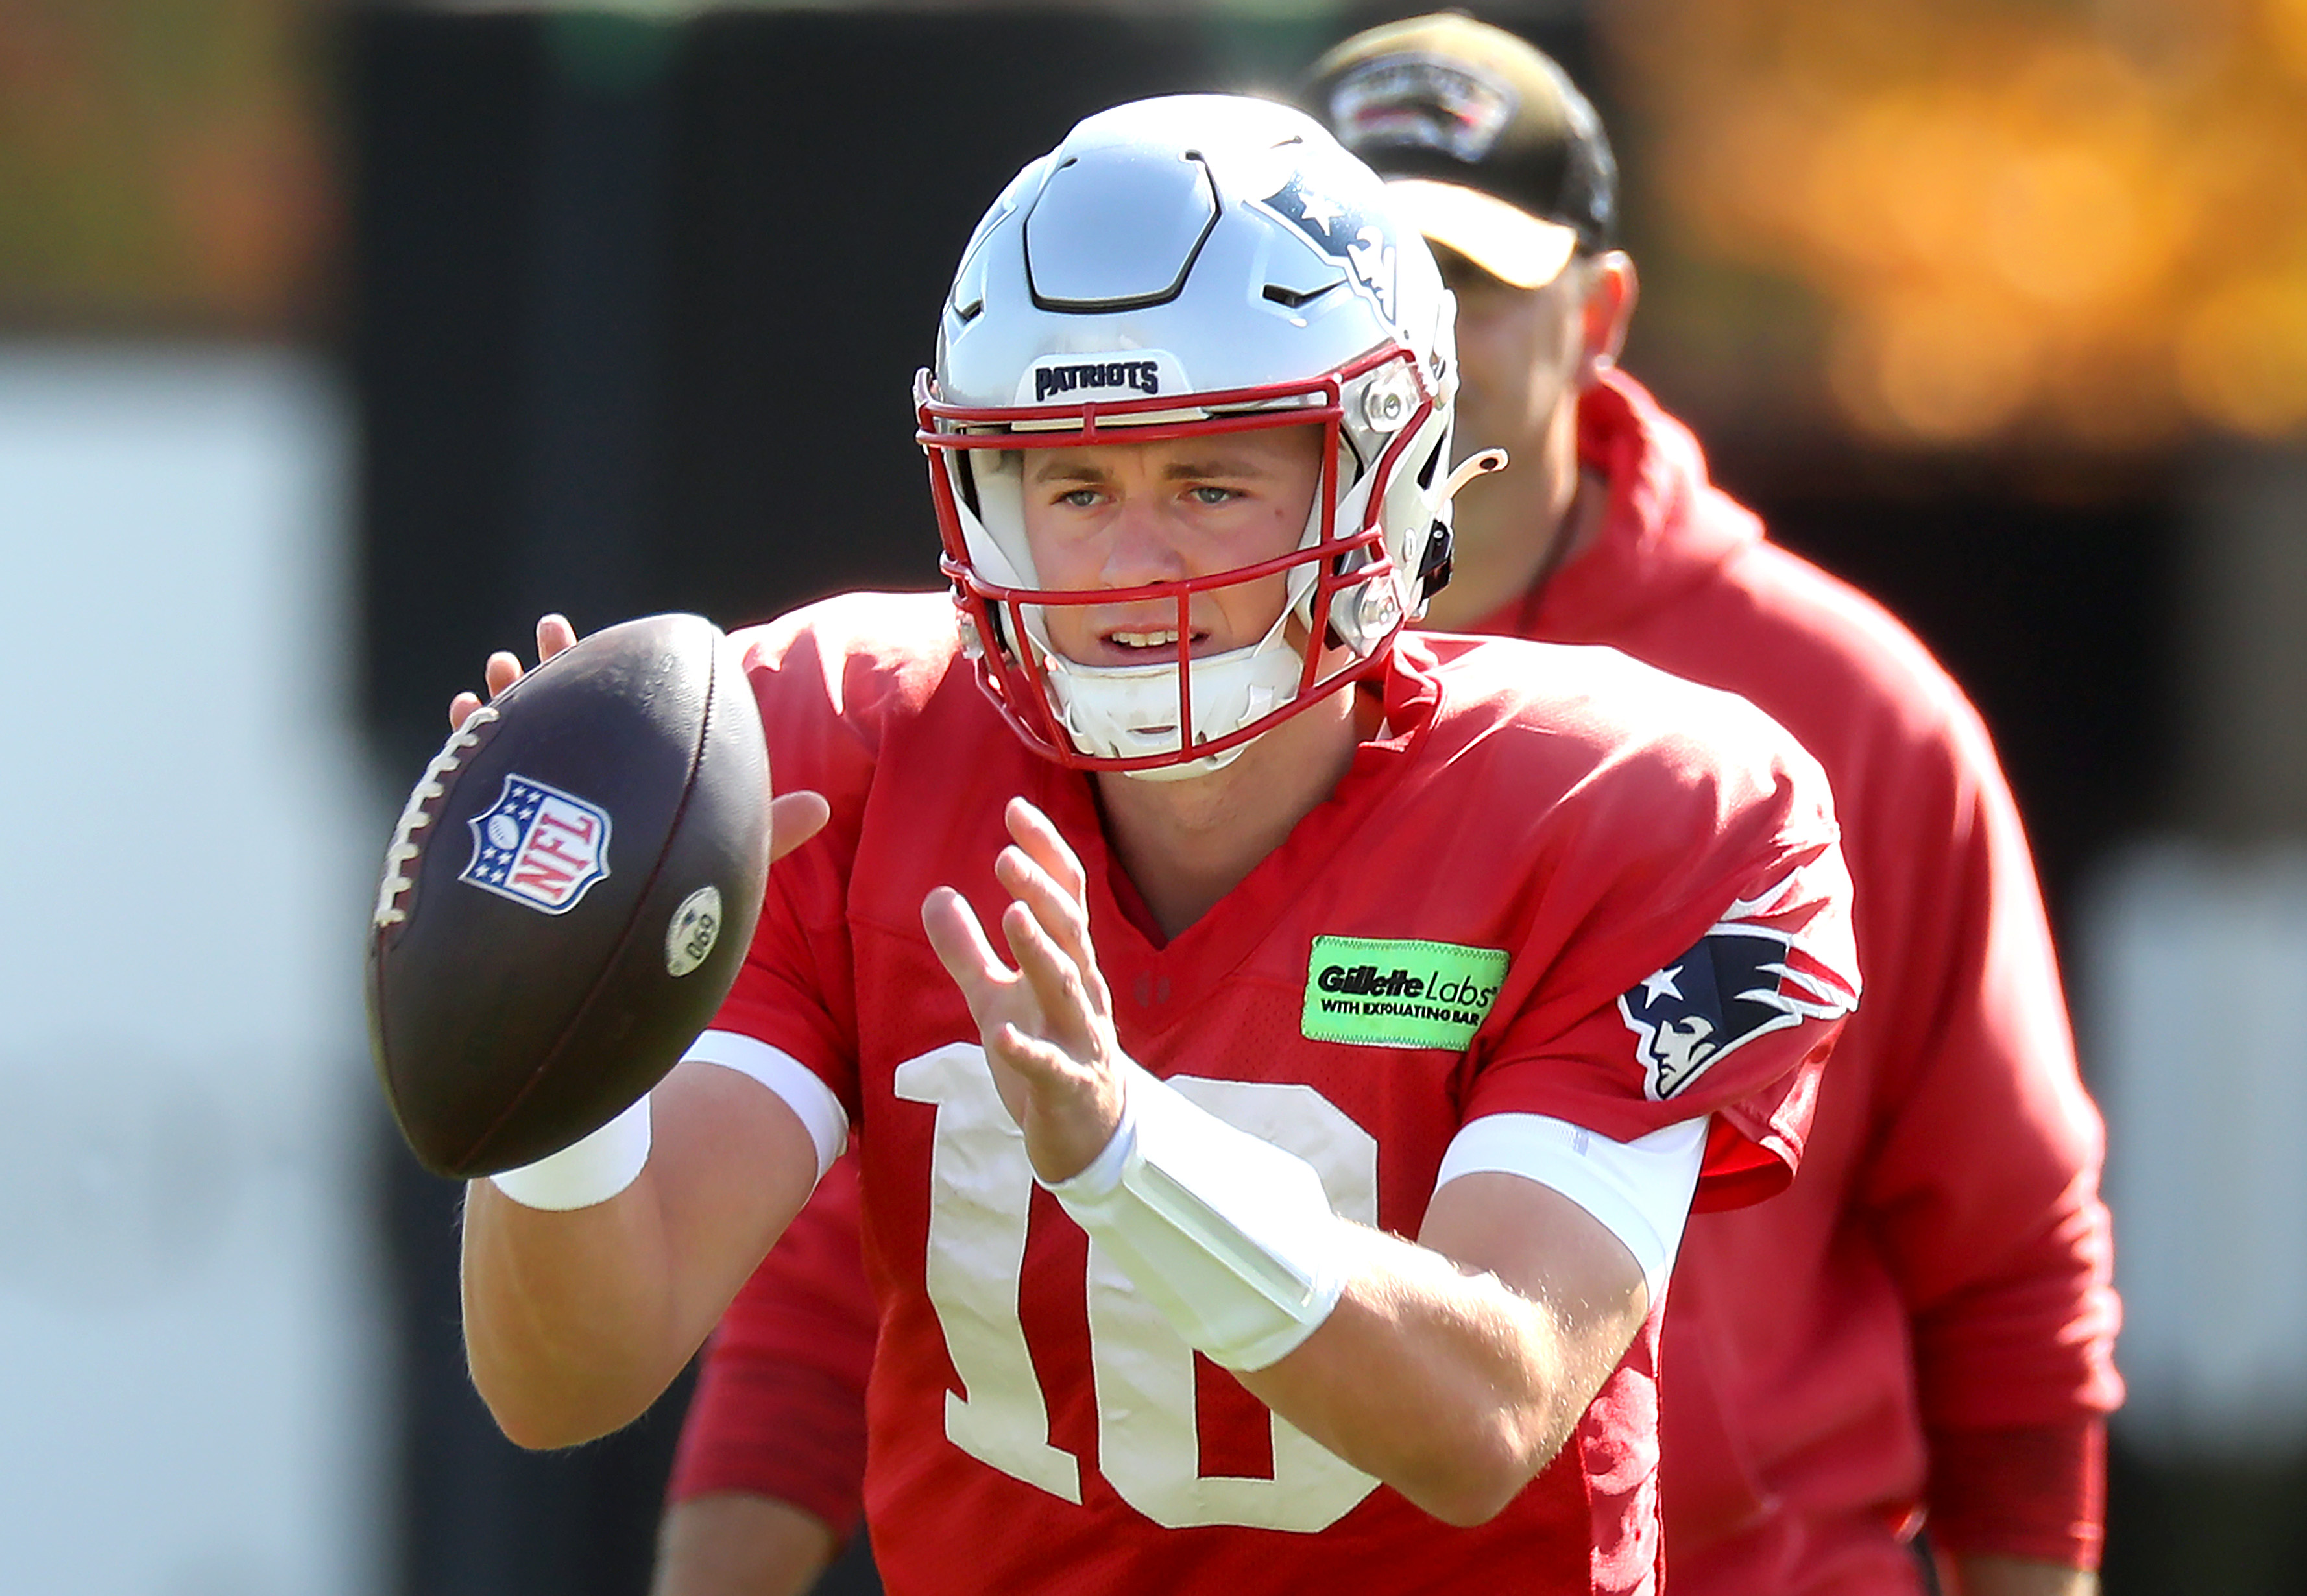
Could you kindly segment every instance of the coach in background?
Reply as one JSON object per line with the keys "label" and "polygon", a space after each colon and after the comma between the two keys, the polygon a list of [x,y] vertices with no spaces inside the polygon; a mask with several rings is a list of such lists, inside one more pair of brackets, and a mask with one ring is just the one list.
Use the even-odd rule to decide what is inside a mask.
{"label": "coach in background", "polygon": [[[1616,167],[1599,119],[1556,64],[1514,36],[1455,15],[1424,17],[1356,35],[1316,64],[1306,97],[1426,231],[1459,298],[1460,452],[1504,445],[1513,468],[1470,485],[1457,501],[1455,574],[1428,612],[1428,626],[1599,644],[1753,700],[1795,733],[1830,772],[1855,879],[1859,954],[1870,987],[1825,1076],[1802,1175],[1788,1193],[1753,1208],[1693,1218],[1673,1279],[1664,1344],[1661,1473],[1669,1586],[1679,1596],[1908,1596],[1939,1582],[1960,1596],[2071,1596],[2094,1590],[2102,1536],[2105,1414],[2119,1402],[2107,1215],[2097,1197],[2102,1124],[2079,1082],[2058,975],[2026,840],[1984,727],[1960,691],[1906,629],[1860,593],[1765,541],[1757,519],[1710,485],[1696,441],[1614,365],[1637,297],[1634,264],[1615,246]],[[750,1348],[804,1343],[856,1388],[871,1350],[870,1317],[836,1328],[840,1275],[824,1258],[856,1247],[833,1181],[730,1316],[692,1406],[668,1523],[659,1596],[806,1589],[836,1525],[854,1522],[862,1414],[832,1375],[795,1376]],[[770,1538],[782,1530],[809,1554],[797,1565]],[[743,1563],[760,1584],[711,1577]]]}
{"label": "coach in background", "polygon": [[1615,163],[1595,112],[1553,62],[1517,38],[1459,15],[1428,16],[1356,35],[1316,64],[1307,98],[1433,242],[1458,301],[1462,447],[1505,446],[1514,468],[1471,485],[1457,505],[1454,579],[1428,613],[1428,626],[1610,645],[1669,672],[1744,695],[1793,731],[1829,770],[1855,880],[1858,944],[1870,988],[1826,1075],[1801,1179],[1771,1203],[1693,1220],[1672,1283],[1662,1375],[1662,1483],[1670,1583],[1677,1596],[1910,1592],[1925,1587],[1909,1540],[1921,1526],[1960,1596],[2092,1591],[2102,1536],[2105,1414],[2118,1403],[2108,1218],[2097,1195],[2103,1127],[2080,1083],[2040,895],[2013,802],[1977,714],[1914,637],[1863,595],[1766,541],[1757,519],[1710,485],[1696,441],[1614,365],[1637,296],[1634,265],[1614,245]]}

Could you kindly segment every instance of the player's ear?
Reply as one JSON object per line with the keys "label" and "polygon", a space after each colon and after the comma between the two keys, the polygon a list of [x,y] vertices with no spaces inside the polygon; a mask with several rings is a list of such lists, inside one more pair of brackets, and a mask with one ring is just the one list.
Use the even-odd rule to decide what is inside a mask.
{"label": "player's ear", "polygon": [[1591,385],[1615,365],[1625,337],[1639,295],[1639,279],[1633,260],[1625,251],[1608,250],[1574,263],[1572,269],[1583,272],[1585,279],[1581,301],[1582,359],[1579,376],[1582,386]]}

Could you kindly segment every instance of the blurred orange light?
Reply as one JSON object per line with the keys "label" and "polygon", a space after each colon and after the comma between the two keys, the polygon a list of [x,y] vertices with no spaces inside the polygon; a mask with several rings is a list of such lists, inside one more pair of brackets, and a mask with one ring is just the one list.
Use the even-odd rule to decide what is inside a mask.
{"label": "blurred orange light", "polygon": [[1943,443],[1972,442],[1987,436],[2010,421],[2029,399],[2042,371],[2041,344],[2025,322],[1998,303],[1935,296],[1884,301],[1864,323],[1847,324],[1836,348],[1835,390],[1855,416],[1870,428]]}
{"label": "blurred orange light", "polygon": [[1988,229],[1983,242],[2005,282],[2023,297],[2051,306],[2076,307],[2080,303],[2103,298],[2123,287],[2140,265],[2140,231],[2131,194],[2108,160],[2086,145],[2028,150],[1995,176]]}
{"label": "blurred orange light", "polygon": [[336,213],[319,107],[323,85],[311,0],[109,0],[92,5],[0,1],[0,322],[46,328],[285,333],[309,330],[318,307]]}
{"label": "blurred orange light", "polygon": [[2307,426],[2307,273],[2227,285],[2195,308],[2181,323],[2178,349],[2180,381],[2190,402],[2211,418],[2248,435],[2273,438]]}
{"label": "blurred orange light", "polygon": [[[1630,81],[1625,98],[1650,116],[1631,188],[1661,196],[1668,242],[1698,256],[1794,279],[1829,309],[1825,384],[1857,427],[1943,445],[2028,430],[2091,448],[2138,448],[2196,425],[2272,436],[2307,433],[2307,0],[2099,0],[2094,6],[2015,6],[1992,0],[1625,0],[1598,13]],[[1716,308],[1732,317],[1768,302],[1751,296]]]}
{"label": "blurred orange light", "polygon": [[2260,0],[2264,30],[2280,64],[2295,79],[2307,80],[2307,0]]}

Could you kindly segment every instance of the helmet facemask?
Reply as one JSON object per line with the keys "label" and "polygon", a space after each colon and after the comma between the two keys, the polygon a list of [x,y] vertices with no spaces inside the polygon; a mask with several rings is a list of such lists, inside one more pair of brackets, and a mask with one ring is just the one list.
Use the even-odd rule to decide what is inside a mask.
{"label": "helmet facemask", "polygon": [[[1376,180],[1298,114],[1259,102],[1198,97],[1126,107],[1085,124],[1057,153],[1023,173],[978,230],[948,305],[936,375],[924,372],[915,394],[950,581],[983,690],[1028,744],[1062,765],[1167,780],[1222,768],[1258,735],[1377,666],[1400,627],[1422,612],[1437,536],[1447,548],[1445,466],[1454,377],[1448,297],[1415,235],[1407,235],[1424,336],[1408,336],[1341,253],[1313,250],[1290,202],[1317,218],[1339,216],[1338,193],[1365,207],[1357,245],[1384,236],[1388,272],[1399,248]],[[1147,443],[1286,425],[1321,428],[1320,478],[1297,548],[1256,565],[1136,588],[1061,592],[1043,588],[1025,537],[1022,463],[1025,450]],[[1170,160],[1163,195],[1204,206],[1210,219],[1175,277],[1183,288],[1158,304],[1054,301],[1037,276],[1083,275],[1061,211],[1045,203],[1051,175],[1119,150],[1129,182],[1145,187],[1147,165]],[[1065,605],[1174,604],[1178,653],[1142,665],[1085,665],[1051,647],[1047,615]],[[1197,657],[1192,648],[1194,596],[1282,576],[1288,599],[1272,628],[1251,645]],[[1254,124],[1247,151],[1221,152],[1205,117],[1211,110]],[[1230,361],[1260,381],[1223,388],[1186,380]],[[1002,365],[964,358],[999,339]],[[1146,276],[1139,254],[1114,269]],[[1258,293],[1241,304],[1243,276]],[[1191,233],[1171,218],[1168,237]]]}

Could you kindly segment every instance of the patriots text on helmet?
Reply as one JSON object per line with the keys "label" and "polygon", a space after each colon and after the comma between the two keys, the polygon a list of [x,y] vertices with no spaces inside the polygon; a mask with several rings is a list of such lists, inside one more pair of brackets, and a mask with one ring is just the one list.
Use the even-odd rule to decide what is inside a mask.
{"label": "patriots text on helmet", "polygon": [[1081,363],[1038,367],[1033,373],[1036,401],[1044,401],[1055,395],[1083,390],[1130,390],[1153,397],[1160,392],[1160,375],[1155,361],[1140,359]]}

